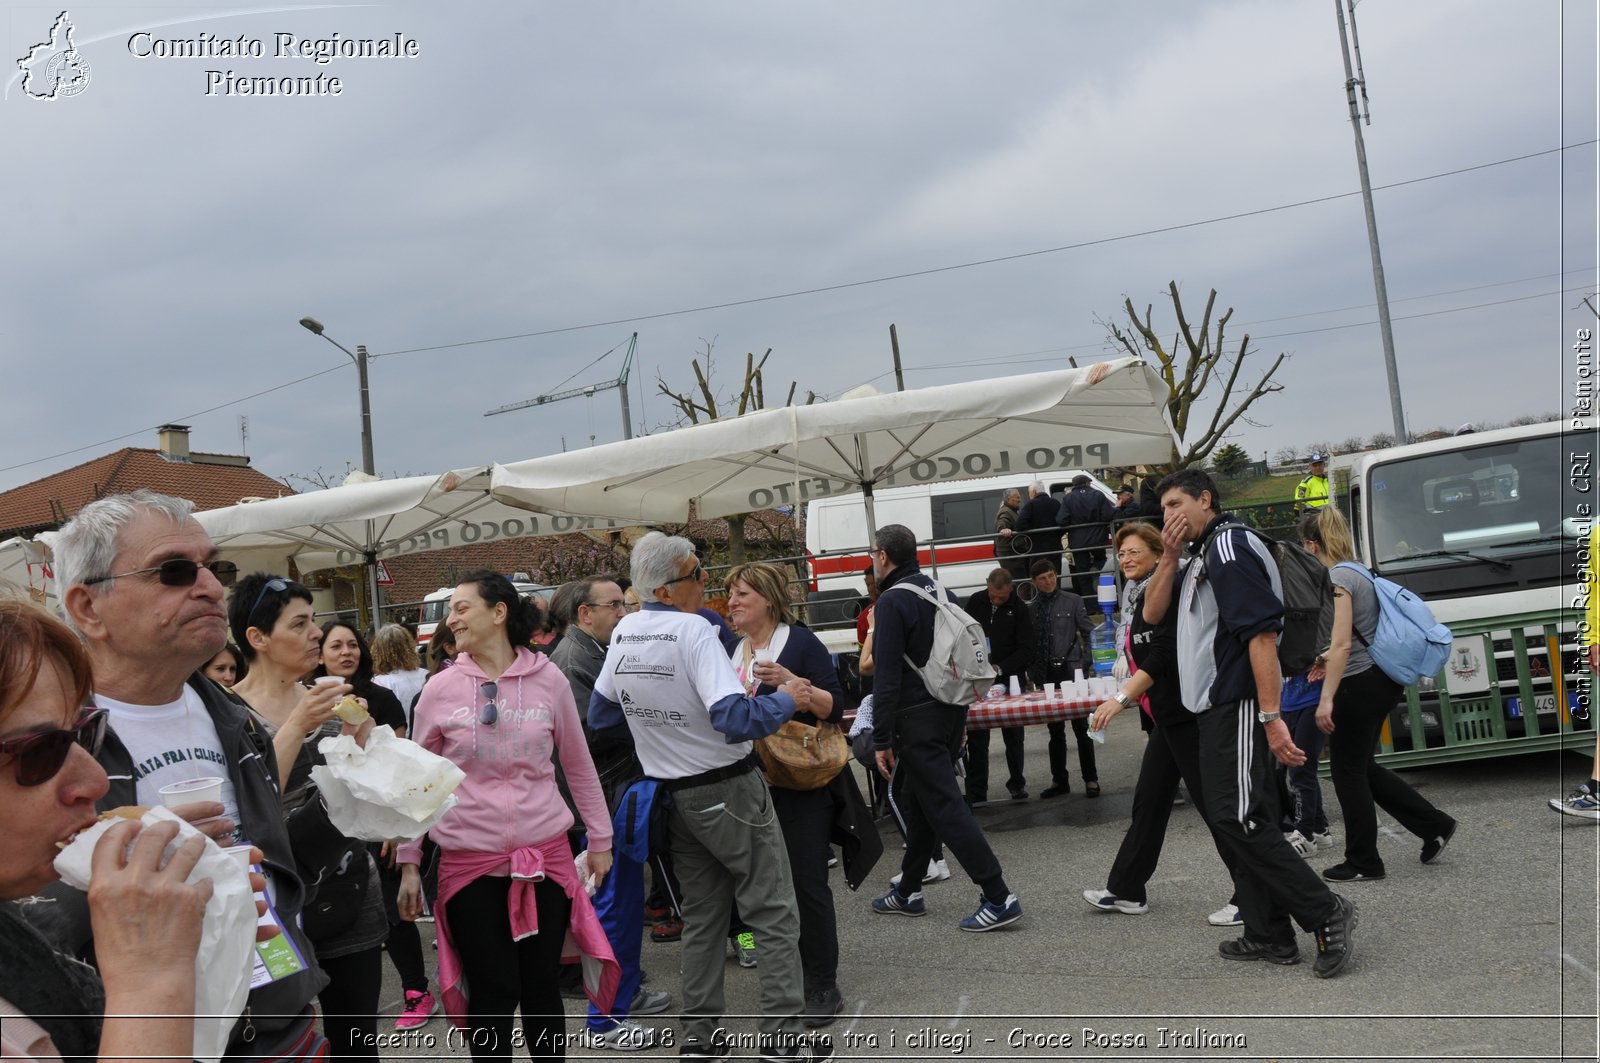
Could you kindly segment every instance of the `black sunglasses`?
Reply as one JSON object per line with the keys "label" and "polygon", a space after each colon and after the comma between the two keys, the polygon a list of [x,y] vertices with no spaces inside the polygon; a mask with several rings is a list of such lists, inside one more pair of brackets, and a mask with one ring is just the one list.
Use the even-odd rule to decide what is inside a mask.
{"label": "black sunglasses", "polygon": [[669,587],[679,582],[688,581],[701,581],[706,575],[703,566],[697,563],[695,568],[691,573],[669,580],[662,584],[663,587]]}
{"label": "black sunglasses", "polygon": [[74,745],[82,746],[92,757],[99,754],[108,726],[109,718],[107,710],[86,706],[85,713],[71,729],[55,729],[29,734],[19,738],[0,741],[0,753],[11,755],[17,783],[23,787],[31,787],[43,784],[59,773]]}
{"label": "black sunglasses", "polygon": [[263,601],[266,594],[287,591],[291,585],[291,581],[280,577],[276,577],[264,582],[250,610],[246,615],[246,623],[253,618]]}
{"label": "black sunglasses", "polygon": [[496,723],[498,716],[496,701],[498,693],[497,682],[489,681],[480,684],[480,694],[484,699],[485,703],[481,709],[479,715],[480,722],[488,727]]}
{"label": "black sunglasses", "polygon": [[173,558],[153,567],[121,573],[110,574],[82,581],[86,585],[92,585],[124,577],[156,573],[160,585],[175,587],[187,587],[195,585],[201,568],[212,573],[223,587],[232,587],[240,570],[235,562],[224,560],[214,560],[202,563],[183,558]]}

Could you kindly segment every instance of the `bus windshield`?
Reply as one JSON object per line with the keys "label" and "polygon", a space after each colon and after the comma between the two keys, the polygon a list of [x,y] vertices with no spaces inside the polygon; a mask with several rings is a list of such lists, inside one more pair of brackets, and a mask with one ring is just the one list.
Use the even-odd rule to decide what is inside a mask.
{"label": "bus windshield", "polygon": [[1564,526],[1563,515],[1572,511],[1563,505],[1564,463],[1559,434],[1424,455],[1378,464],[1369,471],[1365,502],[1370,514],[1371,556],[1387,572],[1399,572],[1452,559],[1474,559],[1500,563],[1506,558],[1533,551],[1548,550],[1565,536],[1580,533]]}

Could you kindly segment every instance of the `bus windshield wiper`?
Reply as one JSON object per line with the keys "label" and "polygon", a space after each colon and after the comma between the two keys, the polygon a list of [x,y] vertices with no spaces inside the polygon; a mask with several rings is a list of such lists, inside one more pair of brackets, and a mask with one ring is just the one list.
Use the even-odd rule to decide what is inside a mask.
{"label": "bus windshield wiper", "polygon": [[1379,562],[1380,566],[1396,562],[1407,561],[1428,558],[1464,558],[1487,564],[1501,571],[1511,571],[1511,565],[1501,560],[1465,551],[1446,549],[1423,551],[1384,559]]}

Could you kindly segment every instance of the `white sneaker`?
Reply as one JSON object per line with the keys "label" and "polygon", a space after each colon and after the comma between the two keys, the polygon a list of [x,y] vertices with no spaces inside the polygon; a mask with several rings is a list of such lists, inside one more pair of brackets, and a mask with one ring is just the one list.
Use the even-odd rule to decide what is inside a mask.
{"label": "white sneaker", "polygon": [[1223,927],[1238,926],[1242,925],[1239,909],[1236,905],[1229,904],[1208,916],[1208,923],[1213,926]]}
{"label": "white sneaker", "polygon": [[1334,839],[1330,831],[1313,832],[1311,839],[1319,851],[1325,849],[1331,848],[1334,844]]}
{"label": "white sneaker", "polygon": [[611,1029],[601,1032],[586,1030],[584,1036],[584,1046],[595,1049],[607,1049],[621,1051],[640,1051],[654,1046],[656,1042],[656,1030],[633,1021],[624,1019],[617,1022]]}
{"label": "white sneaker", "polygon": [[1090,905],[1100,910],[1120,912],[1126,914],[1145,914],[1149,912],[1148,904],[1117,897],[1108,890],[1102,889],[1083,890],[1082,896]]}
{"label": "white sneaker", "polygon": [[1316,853],[1317,847],[1314,841],[1304,835],[1297,829],[1284,835],[1285,839],[1293,848],[1298,855],[1308,858]]}
{"label": "white sneaker", "polygon": [[[947,860],[943,859],[930,860],[923,882],[924,885],[945,881],[951,878],[951,872]],[[898,887],[902,879],[902,874],[898,872],[890,880],[891,886]]]}

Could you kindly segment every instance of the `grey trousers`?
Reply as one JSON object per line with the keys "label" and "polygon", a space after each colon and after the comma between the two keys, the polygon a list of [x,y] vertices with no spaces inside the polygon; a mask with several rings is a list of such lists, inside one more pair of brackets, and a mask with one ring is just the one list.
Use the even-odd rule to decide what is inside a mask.
{"label": "grey trousers", "polygon": [[798,945],[799,919],[784,840],[765,780],[757,770],[727,780],[675,791],[667,822],[669,847],[681,888],[684,928],[682,943],[683,1034],[708,1044],[721,1039],[717,1031],[725,1009],[724,981],[725,943],[733,904],[755,937],[761,995],[758,1028],[762,1035],[803,1036],[803,973]]}

